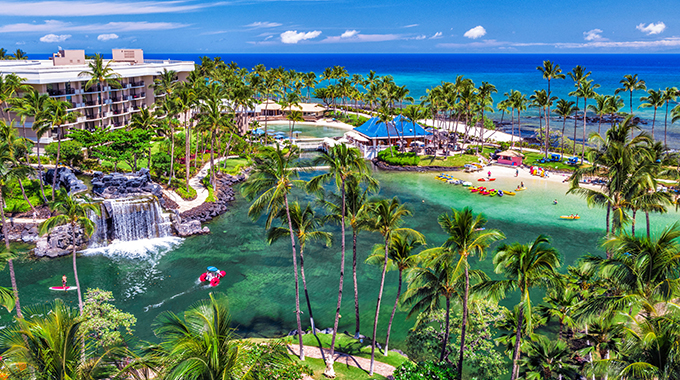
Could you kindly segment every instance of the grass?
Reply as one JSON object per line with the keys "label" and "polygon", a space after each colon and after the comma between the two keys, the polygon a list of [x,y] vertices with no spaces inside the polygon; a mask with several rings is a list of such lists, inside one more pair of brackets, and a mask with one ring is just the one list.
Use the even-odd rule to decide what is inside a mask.
{"label": "grass", "polygon": [[453,156],[445,157],[436,157],[428,155],[421,157],[420,162],[418,166],[434,166],[455,167],[459,167],[469,163],[477,163],[478,161],[477,157],[473,155],[463,154]]}
{"label": "grass", "polygon": [[[335,348],[337,351],[359,357],[370,359],[371,355],[370,339],[365,339],[363,344],[352,337],[345,334],[338,334],[336,337],[336,344]],[[375,356],[375,360],[384,363],[397,367],[409,359],[395,352],[389,352],[388,356],[384,356],[382,352],[376,348]],[[330,348],[332,334],[317,334],[317,337],[311,334],[307,334],[303,336],[303,344],[318,347],[320,341],[324,348]],[[297,344],[297,336],[290,336],[282,339],[285,343]]]}
{"label": "grass", "polygon": [[[356,367],[336,363],[334,367],[336,375],[335,379],[344,380],[353,380],[376,379],[386,379],[386,378],[375,373],[374,376],[369,376],[367,372]],[[323,374],[325,368],[325,364],[322,359],[306,358],[305,359],[304,363],[310,367],[314,371],[310,376],[314,379],[319,379],[317,380],[327,379]],[[291,359],[298,360],[297,356],[291,355]]]}
{"label": "grass", "polygon": [[534,152],[526,152],[522,152],[525,156],[523,163],[528,166],[540,166],[546,168],[557,170],[566,171],[573,171],[582,165],[570,165],[565,162],[565,156],[562,162],[556,162],[542,163],[536,162],[545,156],[544,153]]}
{"label": "grass", "polygon": [[229,159],[219,162],[218,166],[220,170],[229,174],[235,175],[239,174],[241,170],[249,164],[249,160],[246,158],[232,158],[234,159]]}
{"label": "grass", "polygon": [[[4,210],[9,213],[18,213],[30,211],[30,207],[24,199],[17,181],[10,181],[3,190],[3,194],[6,206]],[[38,207],[44,204],[42,198],[40,191],[40,188],[38,180],[24,180],[22,182],[28,198],[34,207]],[[48,199],[51,199],[51,186],[46,183],[45,182],[44,187],[45,194]]]}

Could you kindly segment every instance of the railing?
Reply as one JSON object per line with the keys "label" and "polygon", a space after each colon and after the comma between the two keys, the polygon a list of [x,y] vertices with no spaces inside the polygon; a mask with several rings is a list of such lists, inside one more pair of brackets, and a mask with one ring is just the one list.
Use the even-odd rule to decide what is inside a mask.
{"label": "railing", "polygon": [[140,93],[142,94],[131,94],[132,98],[135,99],[143,98],[145,97],[145,93]]}
{"label": "railing", "polygon": [[97,105],[97,102],[93,101],[86,101],[83,103],[87,106],[92,106]]}
{"label": "railing", "polygon": [[133,87],[142,87],[146,84],[145,83],[144,81],[141,81],[137,82],[130,82],[130,85]]}

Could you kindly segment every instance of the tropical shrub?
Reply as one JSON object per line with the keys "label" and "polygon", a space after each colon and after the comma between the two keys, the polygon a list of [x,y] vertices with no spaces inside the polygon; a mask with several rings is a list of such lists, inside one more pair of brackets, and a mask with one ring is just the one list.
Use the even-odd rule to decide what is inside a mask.
{"label": "tropical shrub", "polygon": [[378,153],[378,159],[382,161],[392,165],[407,166],[417,166],[420,161],[420,157],[416,153],[412,152],[399,152],[396,147],[391,147]]}
{"label": "tropical shrub", "polygon": [[446,363],[441,363],[433,361],[427,361],[419,363],[406,362],[396,369],[393,375],[395,380],[420,380],[424,379],[433,380],[445,380],[457,378],[457,372],[455,368]]}
{"label": "tropical shrub", "polygon": [[[84,157],[83,150],[82,152],[83,146],[77,141],[71,140],[61,141],[60,158],[61,162],[69,161],[69,166],[79,165],[78,164]],[[56,160],[58,145],[57,143],[49,143],[45,148],[45,152],[52,160]]]}

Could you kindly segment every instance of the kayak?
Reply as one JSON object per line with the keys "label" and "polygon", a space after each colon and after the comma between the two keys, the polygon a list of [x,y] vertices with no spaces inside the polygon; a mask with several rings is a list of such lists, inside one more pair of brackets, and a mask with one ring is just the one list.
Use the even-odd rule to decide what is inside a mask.
{"label": "kayak", "polygon": [[562,219],[566,219],[573,220],[580,219],[580,216],[576,215],[575,216],[571,215],[563,215],[559,217]]}
{"label": "kayak", "polygon": [[217,286],[220,282],[220,279],[226,275],[226,272],[218,270],[215,266],[211,266],[207,268],[207,272],[201,274],[199,278],[199,282],[209,282],[210,286],[213,287]]}
{"label": "kayak", "polygon": [[67,287],[59,286],[49,287],[50,290],[59,291],[66,291],[77,290],[77,287],[75,286],[65,286]]}
{"label": "kayak", "polygon": [[513,196],[517,194],[516,193],[511,191],[503,191],[504,196],[505,195],[509,195]]}
{"label": "kayak", "polygon": [[472,183],[468,181],[463,181],[462,184],[462,186],[467,187],[468,187],[472,186]]}
{"label": "kayak", "polygon": [[515,191],[521,191],[526,190],[526,187],[517,187]]}

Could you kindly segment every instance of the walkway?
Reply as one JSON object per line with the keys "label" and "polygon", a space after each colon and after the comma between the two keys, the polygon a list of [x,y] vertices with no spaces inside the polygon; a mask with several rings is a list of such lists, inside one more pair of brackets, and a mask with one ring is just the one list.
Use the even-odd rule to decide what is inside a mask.
{"label": "walkway", "polygon": [[[370,366],[370,359],[358,357],[336,351],[335,352],[335,363],[345,364],[343,365],[353,366],[363,370],[368,373]],[[383,363],[376,360],[374,364],[374,373],[384,376],[389,379],[393,379],[392,376],[396,368],[388,364]],[[305,356],[310,358],[323,359],[330,354],[330,349],[323,349],[323,354],[320,348],[315,346],[306,346],[305,344],[304,349]],[[299,345],[288,345],[288,350],[293,354],[299,356]],[[380,351],[376,349],[376,355],[383,355]]]}
{"label": "walkway", "polygon": [[[206,176],[207,176],[210,168],[210,162],[207,162],[194,177],[190,178],[189,185],[196,190],[197,195],[195,199],[191,201],[187,201],[182,198],[174,191],[166,189],[162,191],[166,196],[179,205],[178,211],[181,213],[199,206],[205,202],[209,195],[208,189],[204,187],[201,180]],[[235,158],[239,156],[229,156],[215,159],[215,164],[229,158]]]}

